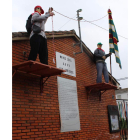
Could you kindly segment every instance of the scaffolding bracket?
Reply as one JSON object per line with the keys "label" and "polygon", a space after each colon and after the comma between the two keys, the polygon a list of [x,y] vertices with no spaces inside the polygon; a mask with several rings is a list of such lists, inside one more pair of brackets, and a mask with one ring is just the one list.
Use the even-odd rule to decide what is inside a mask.
{"label": "scaffolding bracket", "polygon": [[96,83],[96,84],[85,86],[85,87],[87,91],[87,100],[89,100],[89,97],[91,93],[96,94],[98,94],[99,98],[99,101],[101,101],[101,98],[102,94],[108,90],[115,89],[117,89],[117,86],[107,83]]}
{"label": "scaffolding bracket", "polygon": [[[40,78],[40,91],[41,95],[43,92],[43,88],[45,83],[49,78],[49,77],[54,76],[61,75],[61,73],[66,72],[66,71],[55,67],[40,63],[35,61],[29,60],[30,61],[26,61],[16,65],[13,65],[12,68],[14,72],[13,71],[12,77],[14,76],[16,72],[22,72],[28,74],[34,75],[35,76],[39,76]],[[43,79],[46,78],[45,80]]]}
{"label": "scaffolding bracket", "polygon": [[13,78],[14,76],[17,71],[16,69],[15,69],[12,75]]}
{"label": "scaffolding bracket", "polygon": [[42,95],[45,82],[51,77],[49,75],[44,81],[43,83],[43,78],[45,77],[41,77],[40,80],[40,94]]}

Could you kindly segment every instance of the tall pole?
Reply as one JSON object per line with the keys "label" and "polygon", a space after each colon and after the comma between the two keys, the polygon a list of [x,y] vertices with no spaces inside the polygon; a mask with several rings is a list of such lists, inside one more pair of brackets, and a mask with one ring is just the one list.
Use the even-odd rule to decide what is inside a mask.
{"label": "tall pole", "polygon": [[80,9],[78,10],[77,11],[78,24],[79,32],[80,41],[78,43],[74,44],[75,45],[73,46],[78,45],[80,44],[81,52],[77,52],[75,53],[74,51],[74,55],[78,54],[83,53],[83,50],[81,38],[81,33],[80,24],[80,20],[84,19],[82,18],[84,17],[79,17],[79,12],[83,11],[81,10],[83,9]]}
{"label": "tall pole", "polygon": [[112,71],[111,58],[111,54],[110,57],[110,68],[111,78],[111,82],[113,85],[112,80]]}
{"label": "tall pole", "polygon": [[[111,80],[111,84],[113,84],[112,79],[112,71],[111,58],[111,54],[110,57],[110,68]],[[108,14],[108,19],[109,17],[109,12]],[[108,12],[110,10],[109,8]]]}
{"label": "tall pole", "polygon": [[81,52],[83,53],[83,51],[81,39],[81,35],[80,22],[81,19],[79,17],[79,10],[77,10],[78,25],[79,31],[80,43]]}

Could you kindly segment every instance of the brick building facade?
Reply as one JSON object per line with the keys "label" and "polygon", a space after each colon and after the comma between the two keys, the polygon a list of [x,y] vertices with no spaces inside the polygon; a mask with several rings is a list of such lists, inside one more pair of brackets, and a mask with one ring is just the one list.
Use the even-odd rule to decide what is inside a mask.
{"label": "brick building facade", "polygon": [[[119,132],[117,133],[110,134],[109,129],[108,114],[107,109],[107,105],[116,105],[115,94],[115,90],[110,90],[105,92],[102,96],[101,103],[99,100],[99,96],[91,94],[88,102],[87,98],[87,93],[85,88],[85,84],[90,85],[96,83],[97,72],[96,71],[96,65],[92,62],[93,54],[83,42],[83,47],[84,53],[74,56],[73,52],[80,52],[80,47],[78,46],[73,47],[73,44],[78,43],[79,39],[74,30],[70,30],[72,31],[54,32],[54,43],[56,51],[62,53],[71,57],[75,59],[76,71],[76,77],[71,76],[63,74],[59,77],[61,77],[77,81],[77,90],[79,110],[81,131],[60,132],[60,121],[59,106],[58,97],[57,76],[51,76],[44,86],[44,93],[40,96],[39,77],[34,76],[29,74],[21,73],[17,72],[14,76],[12,82],[12,139],[25,140],[25,139],[32,140],[95,140],[120,140],[120,136]],[[12,65],[19,64],[22,62],[27,61],[30,50],[30,46],[29,37],[26,32],[17,32],[12,34]],[[49,58],[48,61],[49,65],[56,67],[56,64],[53,63],[54,49],[53,50],[52,33],[50,32],[46,32]],[[117,81],[113,78],[114,85],[118,85]],[[23,52],[26,52],[26,55],[23,55]],[[39,58],[35,61],[39,62]],[[104,77],[103,80],[104,83]],[[111,97],[114,96],[114,98]]]}

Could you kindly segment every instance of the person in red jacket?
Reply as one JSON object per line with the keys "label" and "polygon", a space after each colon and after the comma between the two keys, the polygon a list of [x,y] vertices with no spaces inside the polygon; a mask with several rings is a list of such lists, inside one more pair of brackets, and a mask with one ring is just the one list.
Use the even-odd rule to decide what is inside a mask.
{"label": "person in red jacket", "polygon": [[32,60],[35,61],[37,57],[38,52],[39,54],[39,58],[41,63],[49,65],[48,64],[48,55],[47,42],[47,38],[45,34],[45,24],[48,18],[49,17],[54,15],[53,10],[53,8],[50,8],[48,12],[45,13],[45,15],[41,15],[44,14],[44,11],[41,6],[37,6],[34,8],[34,12],[32,16],[31,22],[32,24],[37,26],[41,28],[41,32],[39,33],[35,33],[32,31],[30,35],[30,44],[31,48],[30,53],[28,59],[28,60]]}

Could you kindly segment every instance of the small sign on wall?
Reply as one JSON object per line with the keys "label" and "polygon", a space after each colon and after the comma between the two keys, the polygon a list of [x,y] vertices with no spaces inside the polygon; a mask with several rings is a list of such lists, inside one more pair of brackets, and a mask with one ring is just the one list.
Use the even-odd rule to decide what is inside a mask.
{"label": "small sign on wall", "polygon": [[108,105],[108,115],[109,119],[110,133],[117,132],[119,132],[120,131],[119,126],[119,117],[118,106],[112,105]]}
{"label": "small sign on wall", "polygon": [[75,59],[64,54],[57,52],[56,53],[56,67],[67,71],[65,72],[62,73],[65,74],[76,77],[75,61]]}

